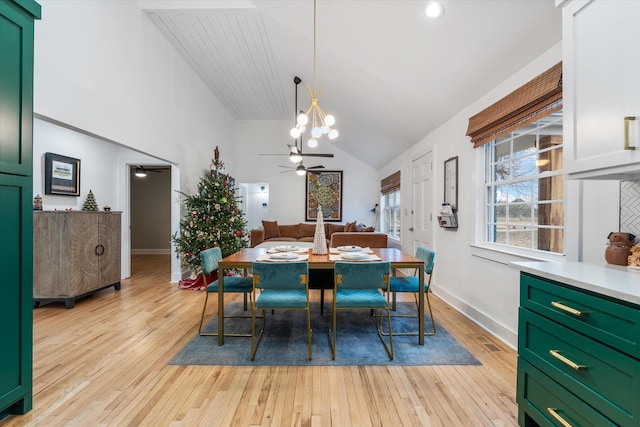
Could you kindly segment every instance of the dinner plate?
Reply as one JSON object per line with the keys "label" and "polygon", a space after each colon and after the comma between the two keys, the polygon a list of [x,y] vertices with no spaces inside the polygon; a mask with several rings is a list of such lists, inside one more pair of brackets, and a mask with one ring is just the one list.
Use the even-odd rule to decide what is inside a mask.
{"label": "dinner plate", "polygon": [[339,251],[348,252],[355,252],[362,251],[362,249],[360,246],[350,245],[348,246],[341,246],[337,247],[338,252]]}
{"label": "dinner plate", "polygon": [[359,260],[366,259],[370,256],[369,255],[363,252],[348,252],[341,254],[341,259],[351,260]]}
{"label": "dinner plate", "polygon": [[278,253],[270,254],[269,258],[271,259],[280,260],[291,260],[296,259],[298,258],[298,254],[293,253],[289,252],[280,252]]}
{"label": "dinner plate", "polygon": [[296,251],[300,249],[298,246],[292,245],[280,245],[282,246],[278,246],[274,247],[275,250],[281,252],[291,252]]}

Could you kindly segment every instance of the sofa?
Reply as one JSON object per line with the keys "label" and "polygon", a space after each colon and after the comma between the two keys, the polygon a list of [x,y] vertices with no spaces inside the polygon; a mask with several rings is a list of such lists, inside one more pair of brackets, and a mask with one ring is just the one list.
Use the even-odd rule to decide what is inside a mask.
{"label": "sofa", "polygon": [[388,237],[386,233],[370,232],[334,232],[329,240],[329,247],[334,248],[352,245],[363,247],[380,248],[384,248],[388,247]]}
{"label": "sofa", "polygon": [[[263,228],[254,229],[250,231],[250,243],[251,247],[255,247],[265,242],[304,242],[313,243],[316,227],[316,223],[304,223],[281,225],[274,221],[263,221]],[[332,234],[339,232],[343,233],[348,232],[356,234],[384,234],[382,233],[373,233],[375,228],[353,223],[342,224],[324,223],[326,242],[329,246]]]}

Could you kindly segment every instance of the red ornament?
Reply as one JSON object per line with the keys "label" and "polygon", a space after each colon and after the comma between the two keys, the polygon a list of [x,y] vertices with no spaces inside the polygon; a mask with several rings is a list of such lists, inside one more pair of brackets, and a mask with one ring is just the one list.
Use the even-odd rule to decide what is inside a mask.
{"label": "red ornament", "polygon": [[193,218],[197,218],[198,216],[197,212],[193,211],[195,212],[192,212],[192,216]]}

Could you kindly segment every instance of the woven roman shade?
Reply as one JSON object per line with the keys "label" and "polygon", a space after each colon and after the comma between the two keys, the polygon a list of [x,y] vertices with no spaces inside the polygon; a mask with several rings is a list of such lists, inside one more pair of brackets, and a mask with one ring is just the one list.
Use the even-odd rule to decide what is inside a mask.
{"label": "woven roman shade", "polygon": [[400,171],[398,171],[393,174],[381,180],[381,194],[386,195],[394,192],[400,190]]}
{"label": "woven roman shade", "polygon": [[487,108],[469,119],[468,129],[466,135],[470,136],[475,149],[511,131],[552,113],[562,108],[562,62],[559,63]]}

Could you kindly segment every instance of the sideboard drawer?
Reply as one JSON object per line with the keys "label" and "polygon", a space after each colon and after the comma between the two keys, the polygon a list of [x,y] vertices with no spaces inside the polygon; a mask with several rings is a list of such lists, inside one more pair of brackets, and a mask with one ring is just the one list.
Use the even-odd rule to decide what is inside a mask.
{"label": "sideboard drawer", "polygon": [[616,426],[616,424],[566,390],[519,356],[518,360],[517,399],[519,407],[519,425],[524,426],[530,425],[525,420],[526,415],[530,417],[541,426],[558,426],[563,425],[554,416],[551,411],[573,426],[590,426],[597,427]]}
{"label": "sideboard drawer", "polygon": [[519,356],[531,363],[563,386],[569,389],[578,397],[620,425],[637,425],[640,417],[640,361],[580,334],[528,310],[521,308],[519,314],[520,331],[519,336]]}
{"label": "sideboard drawer", "polygon": [[521,277],[521,306],[540,314],[599,341],[640,359],[640,310],[636,307],[618,300],[608,299],[601,295],[594,295],[583,290],[579,290],[553,281],[533,276],[523,273]]}

